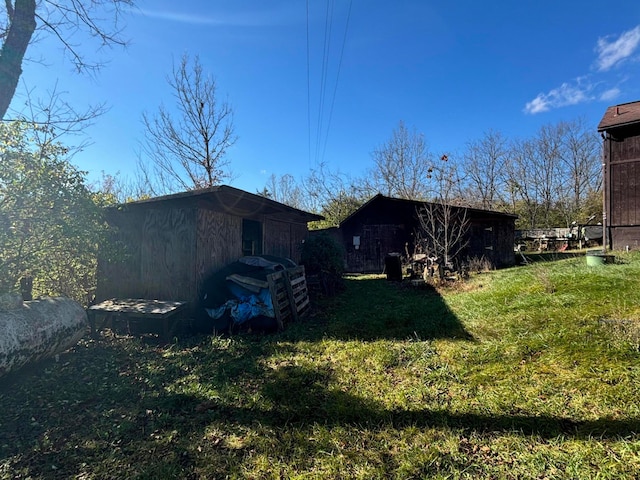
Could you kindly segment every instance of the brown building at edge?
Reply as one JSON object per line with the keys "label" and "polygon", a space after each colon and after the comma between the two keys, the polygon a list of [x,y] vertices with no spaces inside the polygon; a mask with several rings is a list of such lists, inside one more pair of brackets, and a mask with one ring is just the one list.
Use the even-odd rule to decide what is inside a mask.
{"label": "brown building at edge", "polygon": [[606,235],[606,245],[611,249],[619,250],[640,248],[640,101],[609,106],[598,126],[598,130],[604,138],[603,151],[604,183],[604,204]]}
{"label": "brown building at edge", "polygon": [[[418,210],[426,203],[419,201],[394,198],[378,194],[340,223],[339,227],[326,230],[343,245],[345,252],[345,268],[351,272],[381,273],[385,266],[385,257],[390,253],[395,252],[405,256],[407,250],[412,254],[416,231],[420,228]],[[466,209],[466,214],[469,224],[468,237],[469,243],[461,258],[485,257],[495,267],[506,267],[515,265],[514,243],[515,239],[515,215],[464,207],[454,207]],[[312,234],[320,232],[314,230]]]}
{"label": "brown building at edge", "polygon": [[299,247],[308,234],[307,222],[323,219],[318,215],[296,209],[261,196],[224,185],[127,203],[107,210],[108,223],[115,228],[111,249],[115,253],[109,261],[102,259],[99,264],[96,300],[101,301],[110,298],[138,298],[185,301],[195,304],[204,280],[214,272],[243,256],[252,255],[271,255],[299,261]]}

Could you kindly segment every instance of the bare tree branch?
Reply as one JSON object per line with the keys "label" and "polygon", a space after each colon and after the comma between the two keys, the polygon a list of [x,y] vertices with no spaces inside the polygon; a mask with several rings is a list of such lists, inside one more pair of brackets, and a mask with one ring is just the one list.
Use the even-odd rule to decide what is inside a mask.
{"label": "bare tree branch", "polygon": [[86,46],[86,39],[77,36],[84,33],[99,40],[99,47],[125,46],[127,42],[122,36],[121,15],[123,8],[133,6],[134,0],[63,0],[59,1],[47,0],[4,0],[6,19],[0,33],[2,48],[0,52],[0,119],[4,119],[17,87],[22,71],[22,64],[29,46],[33,41],[35,31],[41,31],[53,36],[62,46],[79,72],[95,72],[104,64],[104,60],[98,59],[91,61],[83,51]]}
{"label": "bare tree branch", "polygon": [[475,206],[485,209],[494,209],[505,203],[505,187],[506,181],[505,168],[508,161],[509,149],[508,143],[500,132],[488,131],[481,139],[467,143],[467,147],[464,157],[468,189],[466,193],[467,197]]}
{"label": "bare tree branch", "polygon": [[142,146],[142,152],[151,165],[144,165],[141,158],[138,163],[144,177],[153,185],[152,189],[160,194],[182,190],[202,188],[219,184],[231,176],[227,171],[228,162],[225,158],[227,151],[237,140],[234,132],[232,107],[225,101],[219,101],[217,94],[217,86],[214,78],[204,75],[198,56],[190,66],[188,55],[183,55],[179,65],[174,67],[168,82],[172,89],[178,115],[173,115],[164,105],[160,106],[158,112],[153,116],[143,113],[142,118],[145,129],[145,139]]}
{"label": "bare tree branch", "polygon": [[425,203],[418,211],[421,229],[418,233],[418,242],[424,253],[437,257],[446,265],[454,262],[469,243],[468,233],[470,224],[467,213],[467,208],[454,206],[443,203]]}
{"label": "bare tree branch", "polygon": [[[34,127],[32,131],[35,142],[43,152],[49,146],[65,137],[66,142],[71,137],[83,137],[86,128],[92,125],[98,117],[107,112],[107,107],[103,104],[89,106],[80,112],[62,98],[66,92],[59,91],[57,82],[52,91],[49,91],[46,99],[32,97],[32,89],[25,88],[27,99],[27,112],[22,114],[18,118],[8,121],[18,121]],[[67,145],[67,158],[71,157],[91,144],[85,137],[78,145]]]}
{"label": "bare tree branch", "polygon": [[390,139],[375,150],[372,154],[375,166],[368,178],[366,184],[369,194],[382,193],[388,196],[409,199],[417,199],[424,200],[430,198],[434,192],[431,180],[434,166],[434,158],[423,135],[407,128],[401,120],[397,128],[393,131]]}

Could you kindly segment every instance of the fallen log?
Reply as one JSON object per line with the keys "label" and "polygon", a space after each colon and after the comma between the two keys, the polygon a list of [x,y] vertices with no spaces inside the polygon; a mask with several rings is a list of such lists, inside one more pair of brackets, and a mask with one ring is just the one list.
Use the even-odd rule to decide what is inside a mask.
{"label": "fallen log", "polygon": [[86,312],[80,304],[70,299],[69,298],[47,298],[24,302],[6,302],[0,306],[0,376],[18,369],[24,365],[55,356],[75,345],[87,331],[88,323]]}

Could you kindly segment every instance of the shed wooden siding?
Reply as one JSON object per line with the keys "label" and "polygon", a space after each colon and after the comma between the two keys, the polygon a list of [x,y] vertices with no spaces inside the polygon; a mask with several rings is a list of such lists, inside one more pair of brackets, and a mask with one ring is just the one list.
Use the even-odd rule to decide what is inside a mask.
{"label": "shed wooden siding", "polygon": [[[118,228],[118,242],[124,246],[121,261],[102,266],[99,281],[97,301],[113,297],[153,298],[194,301],[204,280],[215,271],[242,257],[242,217],[209,210],[192,208],[172,208],[168,209],[148,209],[117,213],[112,221]],[[263,220],[264,234],[263,253],[292,259],[298,262],[300,255],[299,247],[307,235],[306,225],[272,220]]]}
{"label": "shed wooden siding", "polygon": [[107,264],[102,264],[98,278],[97,300],[101,301],[111,297],[124,298],[152,298],[172,300],[191,299],[196,280],[196,271],[186,266],[194,266],[196,258],[196,210],[192,208],[178,208],[176,209],[146,209],[142,211],[119,212],[111,217],[111,223],[117,227],[116,243],[122,247],[118,259]]}
{"label": "shed wooden siding", "polygon": [[130,297],[142,297],[140,278],[143,237],[142,225],[144,221],[144,212],[119,212],[118,215],[108,215],[108,222],[113,227],[110,248],[107,254],[110,258],[108,262],[101,258],[98,265],[96,300],[101,301],[113,297],[125,298]]}
{"label": "shed wooden siding", "polygon": [[202,283],[214,272],[237,260],[243,255],[243,225],[245,219],[260,222],[262,235],[260,253],[289,258],[299,262],[301,244],[308,234],[306,222],[322,218],[230,187],[219,187],[200,193],[186,193],[124,205],[107,211],[107,220],[115,228],[111,249],[117,254],[103,257],[99,263],[96,300],[101,301],[110,298],[139,298],[184,301],[197,305]]}
{"label": "shed wooden siding", "polygon": [[306,225],[297,224],[288,222],[267,219],[264,223],[264,239],[263,246],[265,254],[288,258],[298,262],[300,258],[300,248],[308,233]]}
{"label": "shed wooden siding", "polygon": [[[346,259],[349,271],[376,272],[383,272],[385,257],[390,253],[396,253],[405,254],[405,244],[413,242],[413,237],[409,235],[398,225],[386,224],[379,224],[375,225],[362,225],[358,228],[345,228],[344,232]],[[353,241],[353,236],[360,236],[359,248],[355,248]]]}
{"label": "shed wooden siding", "polygon": [[227,265],[242,256],[242,217],[227,214],[211,210],[199,209],[197,213],[197,225],[196,282],[196,291],[200,291],[202,283],[211,273]]}
{"label": "shed wooden siding", "polygon": [[491,261],[497,267],[510,266],[515,263],[513,250],[515,242],[515,221],[511,224],[497,218],[486,217],[484,218],[474,218],[470,221],[469,244],[466,250],[465,255],[469,257],[484,257]]}
{"label": "shed wooden siding", "polygon": [[178,208],[176,209],[153,209],[146,212],[142,236],[141,267],[140,282],[144,290],[144,298],[151,298],[171,300],[188,299],[195,280],[195,271],[191,268],[184,268],[195,264],[196,252],[196,209]]}

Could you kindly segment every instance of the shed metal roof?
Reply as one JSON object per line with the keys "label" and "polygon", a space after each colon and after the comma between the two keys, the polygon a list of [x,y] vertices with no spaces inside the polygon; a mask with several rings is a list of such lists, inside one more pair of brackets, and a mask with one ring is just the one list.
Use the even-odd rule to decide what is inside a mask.
{"label": "shed metal roof", "polygon": [[598,126],[598,130],[599,132],[640,122],[640,101],[631,102],[620,104],[608,107]]}
{"label": "shed metal roof", "polygon": [[304,211],[258,195],[225,185],[211,187],[172,194],[127,203],[117,206],[121,209],[154,208],[165,208],[173,206],[197,206],[201,208],[213,210],[244,217],[264,216],[278,220],[296,223],[303,223],[320,220],[324,218],[320,215]]}

